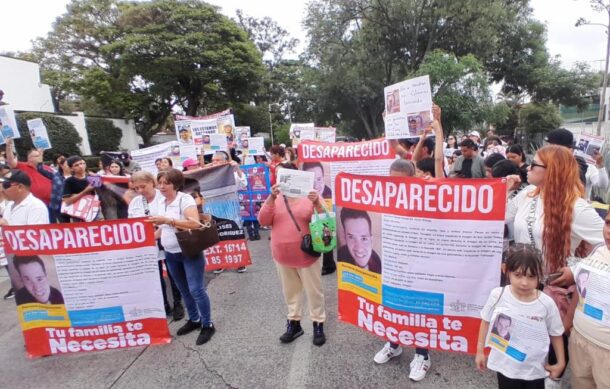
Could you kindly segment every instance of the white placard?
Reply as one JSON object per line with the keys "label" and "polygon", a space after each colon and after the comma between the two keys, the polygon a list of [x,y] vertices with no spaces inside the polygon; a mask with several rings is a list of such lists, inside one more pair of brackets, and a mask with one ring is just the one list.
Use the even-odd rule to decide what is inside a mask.
{"label": "white placard", "polygon": [[213,151],[217,151],[221,150],[224,151],[228,150],[228,146],[227,137],[225,134],[211,134],[210,137],[210,149]]}
{"label": "white placard", "polygon": [[41,118],[27,120],[27,124],[33,144],[35,148],[44,150],[52,148],[50,140],[48,135],[47,130]]}
{"label": "white placard", "polygon": [[9,105],[0,106],[0,131],[3,137],[2,144],[5,143],[5,138],[10,138],[17,139],[21,137],[18,129],[13,109]]}
{"label": "white placard", "polygon": [[252,156],[255,155],[265,155],[265,152],[264,137],[251,137],[247,138],[247,149],[243,150],[247,150],[247,154]]}
{"label": "white placard", "polygon": [[306,197],[314,188],[314,183],[315,175],[313,172],[288,169],[283,168],[278,171],[277,182],[280,186],[280,190],[285,197]]}
{"label": "white placard", "polygon": [[603,137],[598,137],[593,135],[587,134],[580,134],[576,139],[576,141],[574,153],[584,158],[587,163],[594,164],[596,163],[596,157],[601,151],[605,141]]}
{"label": "white placard", "polygon": [[398,83],[384,88],[385,104],[385,135],[386,139],[397,139],[420,135],[428,125],[432,118],[432,96],[429,78],[427,75]]}

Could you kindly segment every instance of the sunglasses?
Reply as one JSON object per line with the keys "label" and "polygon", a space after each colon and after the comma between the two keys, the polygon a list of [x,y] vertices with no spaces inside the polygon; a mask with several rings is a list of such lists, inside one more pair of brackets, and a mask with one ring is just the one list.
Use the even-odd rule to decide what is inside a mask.
{"label": "sunglasses", "polygon": [[5,189],[9,189],[10,187],[18,185],[18,183],[16,183],[8,181],[4,181],[3,183],[2,181],[2,188]]}
{"label": "sunglasses", "polygon": [[539,164],[536,163],[532,161],[530,164],[530,168],[532,169],[536,167],[546,168],[546,166]]}

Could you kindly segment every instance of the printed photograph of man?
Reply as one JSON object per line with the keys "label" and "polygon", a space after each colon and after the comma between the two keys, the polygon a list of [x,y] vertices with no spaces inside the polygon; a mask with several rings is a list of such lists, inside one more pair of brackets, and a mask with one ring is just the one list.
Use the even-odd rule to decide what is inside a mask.
{"label": "printed photograph of man", "polygon": [[512,323],[512,319],[508,316],[504,314],[499,314],[494,322],[492,328],[491,333],[499,336],[507,341],[511,339],[510,328]]}
{"label": "printed photograph of man", "polygon": [[314,181],[314,188],[323,199],[328,199],[332,198],[332,191],[329,186],[326,185],[324,176],[325,174],[324,168],[322,164],[317,162],[307,162],[303,164],[302,169],[304,171],[308,171],[313,172],[315,176]]}
{"label": "printed photograph of man", "polygon": [[375,273],[381,274],[382,268],[381,260],[378,254],[374,251],[373,245],[372,222],[368,212],[346,208],[342,208],[340,212],[340,220],[342,227],[342,236],[340,240],[343,244],[338,251],[338,261],[352,264]]}
{"label": "printed photograph of man", "polygon": [[230,124],[225,124],[223,127],[223,133],[226,135],[227,141],[229,144],[234,141],[234,133],[233,126]]}
{"label": "printed photograph of man", "polygon": [[386,99],[386,112],[389,114],[396,113],[400,112],[400,93],[398,89],[397,89],[387,94]]}
{"label": "printed photograph of man", "polygon": [[589,141],[588,141],[584,139],[580,139],[577,145],[576,144],[576,149],[582,151],[583,153],[586,151],[588,144],[589,146]]}
{"label": "printed photograph of man", "polygon": [[19,277],[19,282],[15,282],[16,285],[24,285],[16,291],[15,296],[17,305],[32,303],[49,304],[64,304],[63,296],[59,290],[51,285],[48,277],[46,265],[39,256],[15,256],[13,259],[13,265]]}
{"label": "printed photograph of man", "polygon": [[576,283],[578,292],[581,297],[586,298],[587,290],[587,284],[590,276],[590,272],[587,270],[582,270],[577,274],[576,279]]}
{"label": "printed photograph of man", "polygon": [[192,132],[189,126],[185,127],[184,127],[179,130],[179,143],[182,145],[189,145],[193,144],[192,133]]}

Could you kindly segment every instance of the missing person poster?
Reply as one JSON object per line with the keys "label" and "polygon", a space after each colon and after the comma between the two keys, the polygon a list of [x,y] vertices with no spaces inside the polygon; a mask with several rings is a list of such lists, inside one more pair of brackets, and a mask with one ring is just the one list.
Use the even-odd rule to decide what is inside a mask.
{"label": "missing person poster", "polygon": [[239,127],[235,127],[236,137],[236,144],[235,142],[236,149],[241,150],[247,150],[248,148],[248,139],[251,135],[251,130],[249,126],[237,126]]}
{"label": "missing person poster", "polygon": [[314,188],[326,202],[327,207],[332,210],[335,176],[341,172],[346,172],[356,174],[388,176],[390,167],[395,158],[395,152],[386,139],[377,139],[371,141],[347,143],[335,143],[304,141],[299,144],[298,153],[301,170],[315,173]]}
{"label": "missing person poster", "polygon": [[0,105],[0,132],[4,141],[7,138],[11,138],[16,139],[21,137],[20,133],[18,129],[14,111],[10,105]]}
{"label": "missing person poster", "polygon": [[46,127],[40,117],[35,119],[27,120],[27,124],[32,141],[35,148],[44,150],[52,148]]}
{"label": "missing person poster", "polygon": [[605,141],[604,137],[600,137],[589,134],[579,134],[576,139],[576,142],[574,152],[575,154],[584,158],[588,164],[596,164],[596,160],[600,153]]}
{"label": "missing person poster", "polygon": [[111,221],[33,226],[5,226],[2,231],[4,246],[9,258],[9,272],[15,293],[18,315],[25,341],[26,351],[29,357],[66,354],[169,343],[171,339],[167,324],[158,272],[157,251],[153,226],[142,219],[123,219]]}
{"label": "missing person poster", "polygon": [[240,213],[244,221],[252,221],[257,220],[259,212],[264,202],[271,193],[270,186],[270,177],[269,168],[264,164],[251,164],[240,167],[246,176],[248,185],[246,189],[239,192],[238,196],[240,204]]}
{"label": "missing person poster", "polygon": [[384,88],[385,104],[385,123],[386,139],[395,139],[406,138],[421,135],[432,119],[431,111],[432,109],[432,96],[429,77],[426,75],[401,82]]}
{"label": "missing person poster", "polygon": [[[197,154],[212,154],[210,135],[215,134],[219,134],[223,128],[221,124],[227,122],[233,127],[233,115],[231,115],[231,111],[228,109],[211,115],[198,117],[177,115],[175,124],[178,141],[182,138],[183,145],[195,145]],[[188,132],[191,132],[192,142],[188,141]],[[225,119],[229,116],[231,116],[230,120]],[[183,129],[187,130],[185,135]]]}
{"label": "missing person poster", "polygon": [[481,310],[493,288],[499,286],[504,223],[506,184],[499,180],[463,180],[455,179],[427,180],[409,177],[362,176],[340,172],[335,179],[335,198],[337,210],[339,318],[387,340],[405,346],[475,354]]}
{"label": "missing person poster", "polygon": [[[156,161],[162,158],[169,158],[172,162],[173,166],[180,167],[181,161],[181,147],[178,141],[171,141],[145,148],[131,151],[131,158],[141,166],[142,170],[147,171],[156,176],[158,172]],[[181,146],[187,148],[190,146]]]}

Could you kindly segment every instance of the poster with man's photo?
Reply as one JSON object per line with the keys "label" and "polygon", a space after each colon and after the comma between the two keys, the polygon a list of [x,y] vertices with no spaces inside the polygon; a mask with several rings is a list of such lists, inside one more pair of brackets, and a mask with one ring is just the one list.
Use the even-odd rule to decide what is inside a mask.
{"label": "poster with man's photo", "polygon": [[422,134],[431,121],[432,100],[432,96],[429,76],[426,75],[397,83],[384,88],[385,108],[385,135],[386,139],[397,139],[414,137]]}
{"label": "poster with man's photo", "polygon": [[169,343],[171,338],[169,334],[158,272],[158,255],[153,226],[143,219],[121,219],[117,220],[63,225],[56,224],[36,226],[5,226],[2,231],[4,247],[8,256],[8,267],[27,353],[30,358],[35,357],[127,348]]}
{"label": "poster with man's photo", "polygon": [[481,311],[492,289],[499,284],[504,225],[504,216],[506,185],[500,180],[485,180],[433,179],[340,173],[335,178],[335,196],[337,220],[338,254],[339,319],[357,326],[368,332],[404,346],[474,354],[476,350]]}
{"label": "poster with man's photo", "polygon": [[270,172],[268,167],[264,164],[243,165],[241,168],[247,178],[247,188],[239,193],[241,215],[244,221],[252,221],[257,220],[258,214],[264,202],[271,193],[270,186]]}
{"label": "poster with man's photo", "polygon": [[596,160],[601,154],[602,149],[605,142],[604,138],[589,134],[579,134],[576,138],[576,142],[574,152],[575,154],[584,158],[588,164],[596,164]]}

